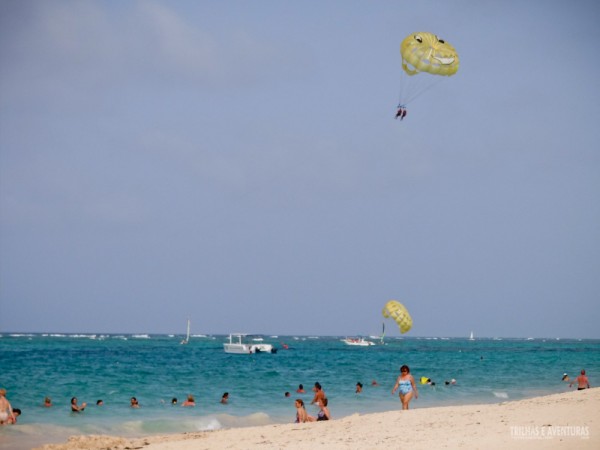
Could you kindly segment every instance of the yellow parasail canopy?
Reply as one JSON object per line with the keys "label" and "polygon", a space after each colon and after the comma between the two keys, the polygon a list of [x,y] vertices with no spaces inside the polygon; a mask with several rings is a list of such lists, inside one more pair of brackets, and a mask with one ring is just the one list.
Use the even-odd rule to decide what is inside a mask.
{"label": "yellow parasail canopy", "polygon": [[414,75],[424,72],[434,75],[451,76],[455,74],[459,67],[459,57],[454,47],[434,34],[427,32],[418,32],[410,35],[403,40],[400,51],[402,58],[402,69],[409,75]]}
{"label": "yellow parasail canopy", "polygon": [[383,309],[382,313],[385,318],[393,318],[399,326],[401,333],[405,333],[409,331],[412,327],[413,323],[412,319],[408,311],[404,305],[394,300],[388,301]]}

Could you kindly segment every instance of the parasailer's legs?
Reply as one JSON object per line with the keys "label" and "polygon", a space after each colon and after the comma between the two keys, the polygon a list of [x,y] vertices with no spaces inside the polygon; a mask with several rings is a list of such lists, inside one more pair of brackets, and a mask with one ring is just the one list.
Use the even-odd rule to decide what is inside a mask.
{"label": "parasailer's legs", "polygon": [[399,106],[397,110],[397,112],[395,118],[396,119],[400,118],[400,120],[403,120],[404,116],[405,118],[407,114],[407,111],[405,107],[403,106]]}

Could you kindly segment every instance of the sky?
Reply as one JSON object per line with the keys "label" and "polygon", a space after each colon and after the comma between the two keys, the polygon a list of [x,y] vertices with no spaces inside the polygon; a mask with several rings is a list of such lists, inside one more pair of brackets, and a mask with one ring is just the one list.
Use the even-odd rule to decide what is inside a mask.
{"label": "sky", "polygon": [[[184,333],[189,317],[193,334],[258,333],[288,335],[370,335],[381,333],[383,305],[392,298],[405,304],[415,323],[407,336],[537,337],[600,338],[600,173],[599,4],[594,1],[352,1],[61,1],[1,0],[0,5],[0,332]],[[406,35],[422,31],[433,32],[454,46],[460,57],[459,73],[434,84],[410,103],[404,121],[394,120],[402,80],[399,47]],[[387,319],[386,335],[400,335],[396,325]]]}

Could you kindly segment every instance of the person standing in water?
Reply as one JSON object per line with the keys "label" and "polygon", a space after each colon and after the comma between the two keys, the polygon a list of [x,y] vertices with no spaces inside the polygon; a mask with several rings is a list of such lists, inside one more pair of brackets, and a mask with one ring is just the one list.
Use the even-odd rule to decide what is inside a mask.
{"label": "person standing in water", "polygon": [[392,390],[393,395],[399,388],[399,397],[402,404],[402,410],[409,410],[409,403],[414,394],[415,399],[418,398],[418,391],[413,377],[410,373],[410,369],[407,365],[403,365],[400,370],[401,373],[398,377],[394,386]]}
{"label": "person standing in water", "polygon": [[85,409],[87,405],[87,403],[85,402],[80,405],[78,405],[78,401],[76,397],[73,397],[71,400],[71,411],[74,412],[83,412]]}
{"label": "person standing in water", "polygon": [[325,392],[323,391],[322,387],[319,382],[315,382],[313,389],[315,393],[313,400],[312,399],[311,404],[314,404],[318,402],[316,401],[322,400],[326,398]]}
{"label": "person standing in water", "polygon": [[584,369],[582,369],[579,376],[576,379],[576,380],[570,383],[569,386],[570,388],[576,382],[578,386],[577,389],[580,390],[586,389],[590,388],[590,386],[588,378]]}

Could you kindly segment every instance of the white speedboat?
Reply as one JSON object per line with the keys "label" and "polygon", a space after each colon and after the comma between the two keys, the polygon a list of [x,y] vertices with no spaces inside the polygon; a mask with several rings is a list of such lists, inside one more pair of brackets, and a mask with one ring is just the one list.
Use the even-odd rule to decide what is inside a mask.
{"label": "white speedboat", "polygon": [[243,342],[243,338],[247,336],[246,334],[237,333],[229,334],[228,342],[223,343],[225,353],[240,354],[271,353],[276,353],[276,349],[271,344],[260,342],[247,343]]}
{"label": "white speedboat", "polygon": [[340,340],[343,342],[348,345],[355,346],[370,346],[375,345],[375,343],[370,341],[368,341],[361,337],[362,338],[347,338]]}

